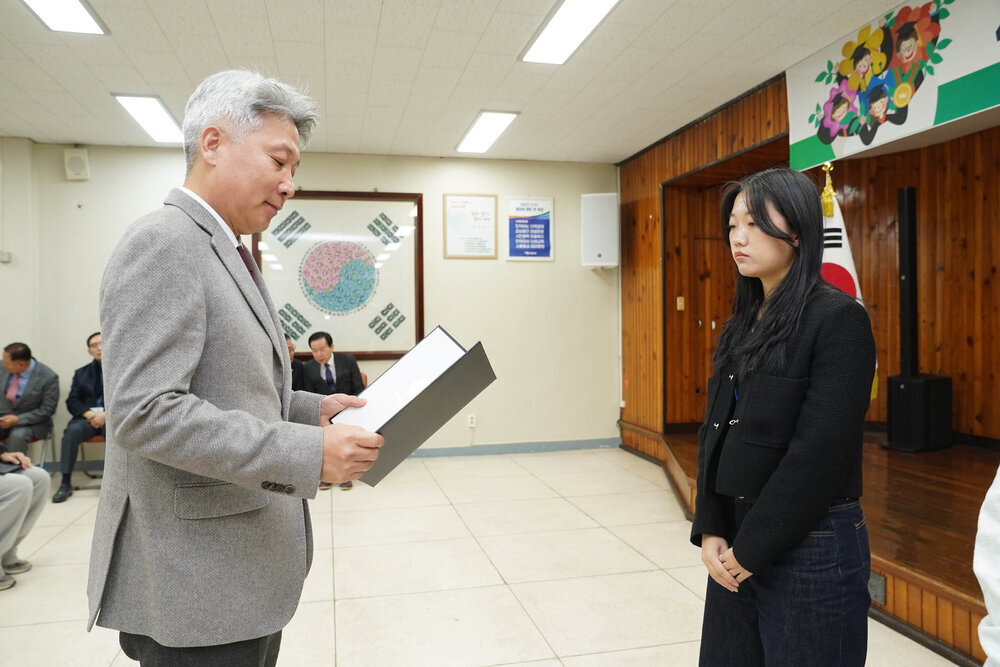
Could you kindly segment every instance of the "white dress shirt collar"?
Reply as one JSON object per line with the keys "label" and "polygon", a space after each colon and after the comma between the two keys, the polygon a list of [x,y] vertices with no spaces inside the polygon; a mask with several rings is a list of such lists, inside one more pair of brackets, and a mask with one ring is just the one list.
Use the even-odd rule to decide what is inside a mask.
{"label": "white dress shirt collar", "polygon": [[229,226],[213,208],[198,195],[184,186],[180,186],[180,190],[187,194],[206,209],[218,223],[235,247],[242,245],[232,230]]}

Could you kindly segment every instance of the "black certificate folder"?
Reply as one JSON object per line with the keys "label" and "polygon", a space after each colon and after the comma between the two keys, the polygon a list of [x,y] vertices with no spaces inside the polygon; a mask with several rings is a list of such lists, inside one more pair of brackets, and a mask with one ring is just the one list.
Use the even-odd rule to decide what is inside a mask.
{"label": "black certificate folder", "polygon": [[373,467],[360,479],[373,487],[379,482],[494,381],[496,377],[481,343],[476,343],[468,352],[442,328],[438,327],[378,378],[359,395],[369,400],[364,408],[347,408],[331,421],[359,425],[381,434],[385,442]]}

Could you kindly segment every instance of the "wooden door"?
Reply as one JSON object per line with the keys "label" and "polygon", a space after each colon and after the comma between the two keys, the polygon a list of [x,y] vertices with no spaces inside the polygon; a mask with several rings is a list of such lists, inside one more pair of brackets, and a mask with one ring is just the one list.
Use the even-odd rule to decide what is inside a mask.
{"label": "wooden door", "polygon": [[705,394],[708,380],[712,373],[712,355],[723,325],[729,316],[736,283],[736,270],[728,247],[718,236],[714,238],[704,237],[694,239],[694,254],[697,272],[695,287],[696,294],[695,305],[696,309],[692,324],[695,328],[694,338],[695,342],[694,356],[695,360],[693,383],[697,413],[696,421],[701,421],[705,408]]}

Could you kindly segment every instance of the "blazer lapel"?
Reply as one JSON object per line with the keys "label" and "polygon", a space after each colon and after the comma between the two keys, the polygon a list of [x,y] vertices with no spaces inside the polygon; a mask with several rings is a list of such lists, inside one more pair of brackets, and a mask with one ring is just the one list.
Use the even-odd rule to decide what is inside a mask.
{"label": "blazer lapel", "polygon": [[[273,349],[279,360],[284,360],[283,354],[287,354],[287,348],[283,339],[283,331],[269,294],[257,267],[254,265],[252,277],[236,248],[215,219],[205,208],[179,190],[173,189],[164,203],[176,205],[183,210],[207,233],[211,236],[211,246],[240,290],[252,311],[270,339]],[[289,363],[282,361],[282,387],[280,391],[283,416],[287,417],[288,403],[285,395],[290,395],[291,371]]]}

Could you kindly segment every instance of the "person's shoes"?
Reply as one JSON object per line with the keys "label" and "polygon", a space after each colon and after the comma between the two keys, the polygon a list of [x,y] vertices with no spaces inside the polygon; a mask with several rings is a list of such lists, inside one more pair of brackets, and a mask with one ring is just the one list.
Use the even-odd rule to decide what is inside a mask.
{"label": "person's shoes", "polygon": [[16,584],[16,580],[12,577],[10,577],[5,575],[0,578],[0,590],[8,589],[12,587]]}
{"label": "person's shoes", "polygon": [[31,562],[24,560],[19,560],[9,564],[4,564],[2,567],[3,572],[8,575],[13,574],[18,574],[28,572],[32,567]]}
{"label": "person's shoes", "polygon": [[332,488],[333,484],[328,482],[321,482],[319,486],[319,490],[328,490]]}
{"label": "person's shoes", "polygon": [[345,490],[350,490],[353,486],[353,485],[352,481],[349,481],[342,483],[339,485],[340,489]]}
{"label": "person's shoes", "polygon": [[65,484],[61,484],[52,499],[52,503],[59,503],[63,502],[69,498],[73,493],[72,489],[69,485]]}

